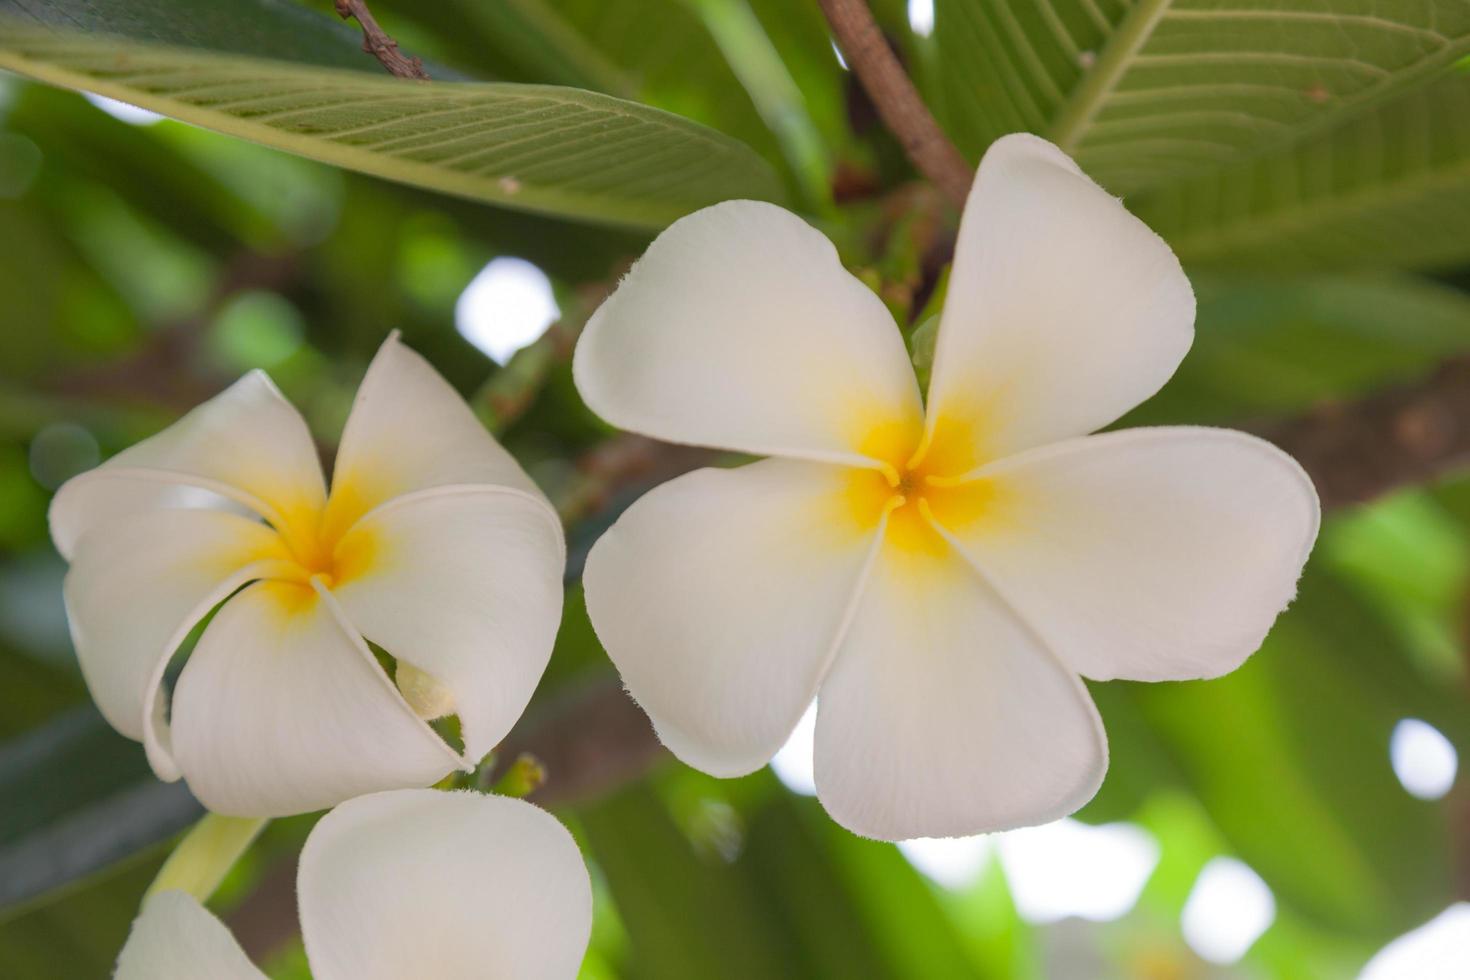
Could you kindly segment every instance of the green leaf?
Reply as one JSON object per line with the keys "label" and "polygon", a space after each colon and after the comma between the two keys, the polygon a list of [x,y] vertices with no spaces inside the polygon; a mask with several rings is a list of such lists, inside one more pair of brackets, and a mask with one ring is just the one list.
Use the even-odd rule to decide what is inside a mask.
{"label": "green leaf", "polygon": [[115,733],[91,706],[65,713],[35,731],[0,745],[0,919],[6,918],[37,898],[93,874],[158,843],[197,819],[202,809],[182,783],[162,784],[150,772],[140,746]]}
{"label": "green leaf", "polygon": [[[990,921],[988,930],[969,930],[983,935],[963,935],[934,892],[893,845],[860,838],[836,825],[816,801],[776,791],[752,818],[750,838],[743,860],[763,882],[782,920],[795,925],[797,947],[805,947],[812,961],[798,975],[816,977],[906,977],[914,975],[913,964],[922,963],[927,974],[939,977],[1013,977],[1009,962],[1001,963],[1008,937],[993,934],[1015,922]],[[848,967],[846,960],[854,960],[861,967]]]}
{"label": "green leaf", "polygon": [[1268,880],[1281,903],[1319,926],[1380,942],[1422,920],[1452,900],[1452,883],[1443,857],[1450,831],[1445,807],[1412,798],[1399,784],[1389,764],[1388,739],[1395,723],[1404,716],[1427,718],[1466,752],[1466,727],[1458,697],[1405,669],[1409,656],[1392,632],[1327,573],[1315,566],[1303,580],[1298,600],[1278,622],[1262,649],[1232,675],[1205,683],[1174,685],[1117,685],[1131,698],[1232,850]]}
{"label": "green leaf", "polygon": [[431,32],[458,64],[506,79],[570,84],[641,101],[686,116],[742,140],[773,161],[785,160],[793,188],[814,206],[828,201],[830,166],[823,140],[831,143],[846,122],[840,119],[839,69],[819,9],[778,0],[775,31],[770,17],[762,16],[761,0],[632,0],[508,0],[487,5],[477,0],[447,0],[433,4],[391,0],[384,5]]}
{"label": "green leaf", "polygon": [[1193,0],[1049,0],[936,0],[935,51],[939,103],[950,132],[973,158],[998,135],[1022,129],[1043,134],[1073,154],[1084,169],[1116,192],[1126,192],[1296,141],[1305,134],[1324,131],[1445,68],[1470,51],[1470,6],[1458,3],[1408,2],[1385,4],[1356,0],[1327,5],[1315,0],[1269,0],[1218,7]]}
{"label": "green leaf", "polygon": [[1192,276],[1198,300],[1195,342],[1176,374],[1160,392],[1122,420],[1122,426],[1170,424],[1238,424],[1243,420],[1296,415],[1331,400],[1360,397],[1386,386],[1408,382],[1428,374],[1443,358],[1470,350],[1470,295],[1430,280],[1402,274],[1356,274],[1292,278]]}
{"label": "green leaf", "polygon": [[361,50],[361,31],[324,11],[330,6],[324,1],[320,10],[278,0],[174,0],[87,0],[86,4],[59,0],[0,0],[0,17],[9,16],[70,31],[114,35],[138,41],[163,43],[233,54],[357,70],[367,74],[381,74],[381,66]]}
{"label": "green leaf", "polygon": [[740,867],[726,864],[716,857],[702,858],[672,819],[664,805],[646,785],[637,784],[579,813],[591,854],[604,876],[631,938],[635,970],[629,975],[645,980],[699,978],[715,979],[791,975],[785,968],[791,954],[777,918]]}
{"label": "green leaf", "polygon": [[669,113],[602,95],[559,87],[497,83],[418,82],[58,32],[10,21],[0,44],[0,66],[54,84],[98,92],[201,126],[353,170],[417,186],[515,208],[655,229],[693,210],[732,197],[779,199],[780,188],[770,168],[744,144]]}
{"label": "green leaf", "polygon": [[646,785],[634,785],[579,812],[590,855],[603,877],[629,936],[629,961],[622,975],[640,980],[799,977],[811,980],[894,980],[911,977],[1012,977],[1016,922],[989,923],[984,936],[964,936],[935,894],[892,844],[863,840],[836,826],[814,799],[792,798],[767,771],[731,783],[677,768],[658,780],[661,793]]}
{"label": "green leaf", "polygon": [[1470,147],[1470,74],[1456,72],[1426,87],[1389,102],[1339,128],[1282,151],[1176,184],[1131,203],[1136,213],[1163,235],[1185,262],[1232,268],[1289,272],[1374,266],[1439,267],[1470,256]]}
{"label": "green leaf", "polygon": [[108,978],[139,907],[140,899],[157,866],[160,855],[119,867],[90,885],[0,924],[0,975],[9,978]]}

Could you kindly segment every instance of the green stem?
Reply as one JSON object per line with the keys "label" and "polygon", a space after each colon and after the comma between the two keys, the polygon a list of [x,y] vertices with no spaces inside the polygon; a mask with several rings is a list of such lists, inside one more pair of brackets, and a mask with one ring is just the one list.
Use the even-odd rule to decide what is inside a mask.
{"label": "green stem", "polygon": [[269,820],[262,818],[240,818],[208,813],[186,834],[166,860],[148,890],[148,895],[165,890],[175,889],[187,892],[203,903],[210,897],[239,858],[249,847]]}

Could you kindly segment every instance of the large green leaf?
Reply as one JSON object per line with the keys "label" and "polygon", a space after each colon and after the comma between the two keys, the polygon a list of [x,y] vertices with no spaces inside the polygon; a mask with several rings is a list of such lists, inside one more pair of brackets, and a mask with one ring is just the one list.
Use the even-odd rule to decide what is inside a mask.
{"label": "large green leaf", "polygon": [[1233,268],[1293,271],[1390,265],[1400,267],[1443,266],[1470,256],[1470,112],[1470,73],[1456,73],[1387,103],[1341,127],[1290,148],[1170,186],[1137,201],[1134,209],[1166,238],[1185,261]]}
{"label": "large green leaf", "polygon": [[629,961],[620,975],[639,980],[798,977],[816,980],[891,980],[919,976],[954,978],[1014,975],[994,963],[1004,953],[1004,937],[967,941],[926,884],[891,844],[862,840],[835,826],[815,800],[790,797],[767,771],[727,784],[682,769],[666,772],[656,787],[634,785],[577,813],[592,859],[600,870],[630,938]]}
{"label": "large green leaf", "polygon": [[361,50],[361,34],[355,28],[326,13],[328,2],[317,11],[287,0],[191,0],[186,4],[176,0],[88,0],[84,4],[62,0],[0,0],[0,14],[76,32],[111,34],[139,41],[164,43],[219,52],[358,70],[370,74],[381,73],[380,65]]}
{"label": "large green leaf", "polygon": [[692,210],[730,197],[777,198],[781,190],[770,168],[744,144],[672,114],[630,102],[575,89],[500,83],[418,82],[106,38],[60,33],[48,27],[9,21],[0,40],[0,66],[55,84],[94,91],[225,133],[379,177],[521,209],[634,226],[659,227]]}
{"label": "large green leaf", "polygon": [[1425,377],[1443,358],[1470,351],[1470,295],[1420,277],[1401,274],[1342,274],[1301,277],[1192,276],[1198,302],[1195,341],[1186,359],[1162,390],[1125,418],[1120,425],[1197,424],[1239,424],[1245,421],[1299,415],[1327,401],[1362,397],[1375,390]]}
{"label": "large green leaf", "polygon": [[1370,0],[1245,0],[1225,6],[1205,0],[1044,0],[936,0],[935,49],[939,99],[947,126],[966,152],[976,157],[996,136],[1019,129],[1044,134],[1074,154],[1085,169],[1117,192],[1126,192],[1284,144],[1341,123],[1376,102],[1429,77],[1470,51],[1470,4],[1421,0],[1381,3]]}
{"label": "large green leaf", "polygon": [[[446,0],[434,4],[389,0],[384,6],[431,33],[456,65],[510,79],[574,85],[645,102],[694,119],[744,141],[773,160],[785,160],[795,188],[813,205],[826,200],[830,166],[822,143],[834,141],[839,123],[838,66],[823,19],[816,6],[779,4],[780,32],[763,30],[759,7],[746,0],[504,0],[490,5],[473,0]],[[826,110],[820,135],[812,117]]]}
{"label": "large green leaf", "polygon": [[161,784],[148,768],[140,746],[115,733],[90,705],[60,716],[35,731],[0,745],[0,921],[47,893],[98,872],[156,845],[197,818],[202,809],[182,783]]}
{"label": "large green leaf", "polygon": [[1260,652],[1232,675],[1206,683],[1175,685],[1121,685],[1156,734],[1189,790],[1198,798],[1231,848],[1270,883],[1280,901],[1313,923],[1379,942],[1419,921],[1451,900],[1452,882],[1443,858],[1450,834],[1447,808],[1412,798],[1398,783],[1389,764],[1388,738],[1397,720],[1422,717],[1439,727],[1465,752],[1467,730],[1459,697],[1428,683],[1410,668],[1409,654],[1390,630],[1325,570],[1314,567],[1303,581],[1300,598],[1279,621]]}

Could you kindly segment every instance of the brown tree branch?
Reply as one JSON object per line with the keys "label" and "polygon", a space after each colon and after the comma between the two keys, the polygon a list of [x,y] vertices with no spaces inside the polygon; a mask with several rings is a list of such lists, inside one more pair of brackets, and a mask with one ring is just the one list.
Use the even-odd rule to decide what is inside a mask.
{"label": "brown tree branch", "polygon": [[1426,483],[1470,462],[1470,355],[1447,359],[1425,379],[1376,392],[1358,400],[1326,404],[1301,416],[1253,428],[1257,433],[1277,444],[1300,462],[1316,484],[1324,509],[1365,502],[1403,487]]}
{"label": "brown tree branch", "polygon": [[399,51],[397,43],[378,24],[368,8],[366,0],[334,0],[335,11],[343,20],[355,18],[363,30],[363,51],[373,55],[393,76],[426,80],[430,78],[419,58],[408,56]]}
{"label": "brown tree branch", "polygon": [[819,0],[838,44],[888,129],[897,137],[913,165],[937,186],[956,207],[963,208],[974,176],[972,168],[945,134],[923,101],[873,17],[865,0]]}

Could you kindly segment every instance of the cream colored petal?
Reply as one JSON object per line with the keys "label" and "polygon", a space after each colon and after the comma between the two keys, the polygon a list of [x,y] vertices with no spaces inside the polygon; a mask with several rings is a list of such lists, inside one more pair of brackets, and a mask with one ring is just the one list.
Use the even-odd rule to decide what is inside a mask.
{"label": "cream colored petal", "polygon": [[228,929],[193,897],[181,891],[169,890],[148,896],[118,960],[114,980],[266,980],[266,975],[252,965]]}
{"label": "cream colored petal", "polygon": [[350,574],[333,590],[355,628],[399,659],[400,672],[409,664],[430,675],[443,689],[447,709],[459,713],[468,761],[477,761],[506,735],[525,708],[548,661],[560,619],[563,591],[564,555],[560,523],[544,502],[520,492],[483,487],[428,491],[397,499],[358,522],[340,544],[339,554],[365,556],[361,574]]}
{"label": "cream colored petal", "polygon": [[981,472],[995,489],[993,509],[950,529],[971,560],[1074,670],[1097,679],[1175,680],[1218,676],[1234,669],[1259,647],[1276,617],[1290,601],[1319,527],[1319,504],[1310,480],[1295,461],[1265,441],[1231,430],[1183,427],[1134,429],[1067,441],[1006,460]]}
{"label": "cream colored petal", "polygon": [[170,754],[159,689],[167,662],[194,626],[216,605],[248,581],[275,568],[286,556],[276,534],[262,523],[230,513],[208,510],[142,511],[126,521],[104,524],[85,535],[76,549],[63,587],[72,638],[86,684],[104,717],[122,734],[147,743],[150,761],[162,779],[179,777]]}
{"label": "cream colored petal", "polygon": [[818,697],[815,757],[816,793],[834,819],[857,834],[880,839],[963,836],[1049,822],[1075,810],[1094,795],[1106,772],[1107,746],[1101,723],[1081,680],[1064,668],[956,554],[912,554],[887,545],[875,565],[851,626]]}
{"label": "cream colored petal", "polygon": [[877,296],[842,267],[836,251],[826,237],[783,208],[751,201],[729,201],[685,216],[663,232],[590,321],[579,340],[573,368],[578,388],[590,408],[613,425],[665,440],[771,455],[863,463],[874,428],[886,424],[918,428],[921,408],[913,373],[893,319]]}
{"label": "cream colored petal", "polygon": [[209,810],[236,816],[281,816],[320,809],[380,789],[430,785],[457,767],[458,757],[409,709],[357,634],[348,632],[330,594],[285,582],[263,582],[250,586],[225,603],[202,635],[177,684],[173,708],[173,753],[192,791]]}
{"label": "cream colored petal", "polygon": [[315,446],[303,420],[263,372],[251,372],[221,394],[199,406],[161,432],[62,485],[53,500],[50,515],[52,537],[62,555],[70,558],[80,538],[90,529],[127,521],[148,510],[199,507],[247,509],[281,526],[315,519],[326,493]]}
{"label": "cream colored petal", "polygon": [[583,576],[591,621],[634,699],[648,712],[663,743],[688,764],[718,776],[739,776],[764,765],[784,742],[815,693],[843,631],[870,556],[877,528],[861,528],[841,512],[846,475],[841,468],[789,460],[766,460],[731,470],[705,469],[665,483],[635,503],[593,547]]}
{"label": "cream colored petal", "polygon": [[574,840],[555,818],[526,802],[462,791],[404,790],[372,794],[348,801],[324,817],[309,836],[301,856],[297,882],[303,935],[315,980],[402,980],[421,977],[436,980],[575,980],[589,940],[592,916],[591,884]]}
{"label": "cream colored petal", "polygon": [[928,402],[931,423],[969,429],[978,459],[995,459],[1020,450],[1099,429],[1154,393],[1173,373],[1192,342],[1195,303],[1190,285],[1169,247],[1054,146],[1034,136],[1017,134],[997,139],[983,158],[963,216],[938,339]]}
{"label": "cream colored petal", "polygon": [[513,488],[541,499],[540,491],[511,456],[479,422],[462,398],[421,356],[401,343],[395,333],[384,342],[364,377],[343,434],[333,476],[332,497],[327,520],[328,536],[345,531],[352,521],[393,497],[432,487],[465,484]]}

